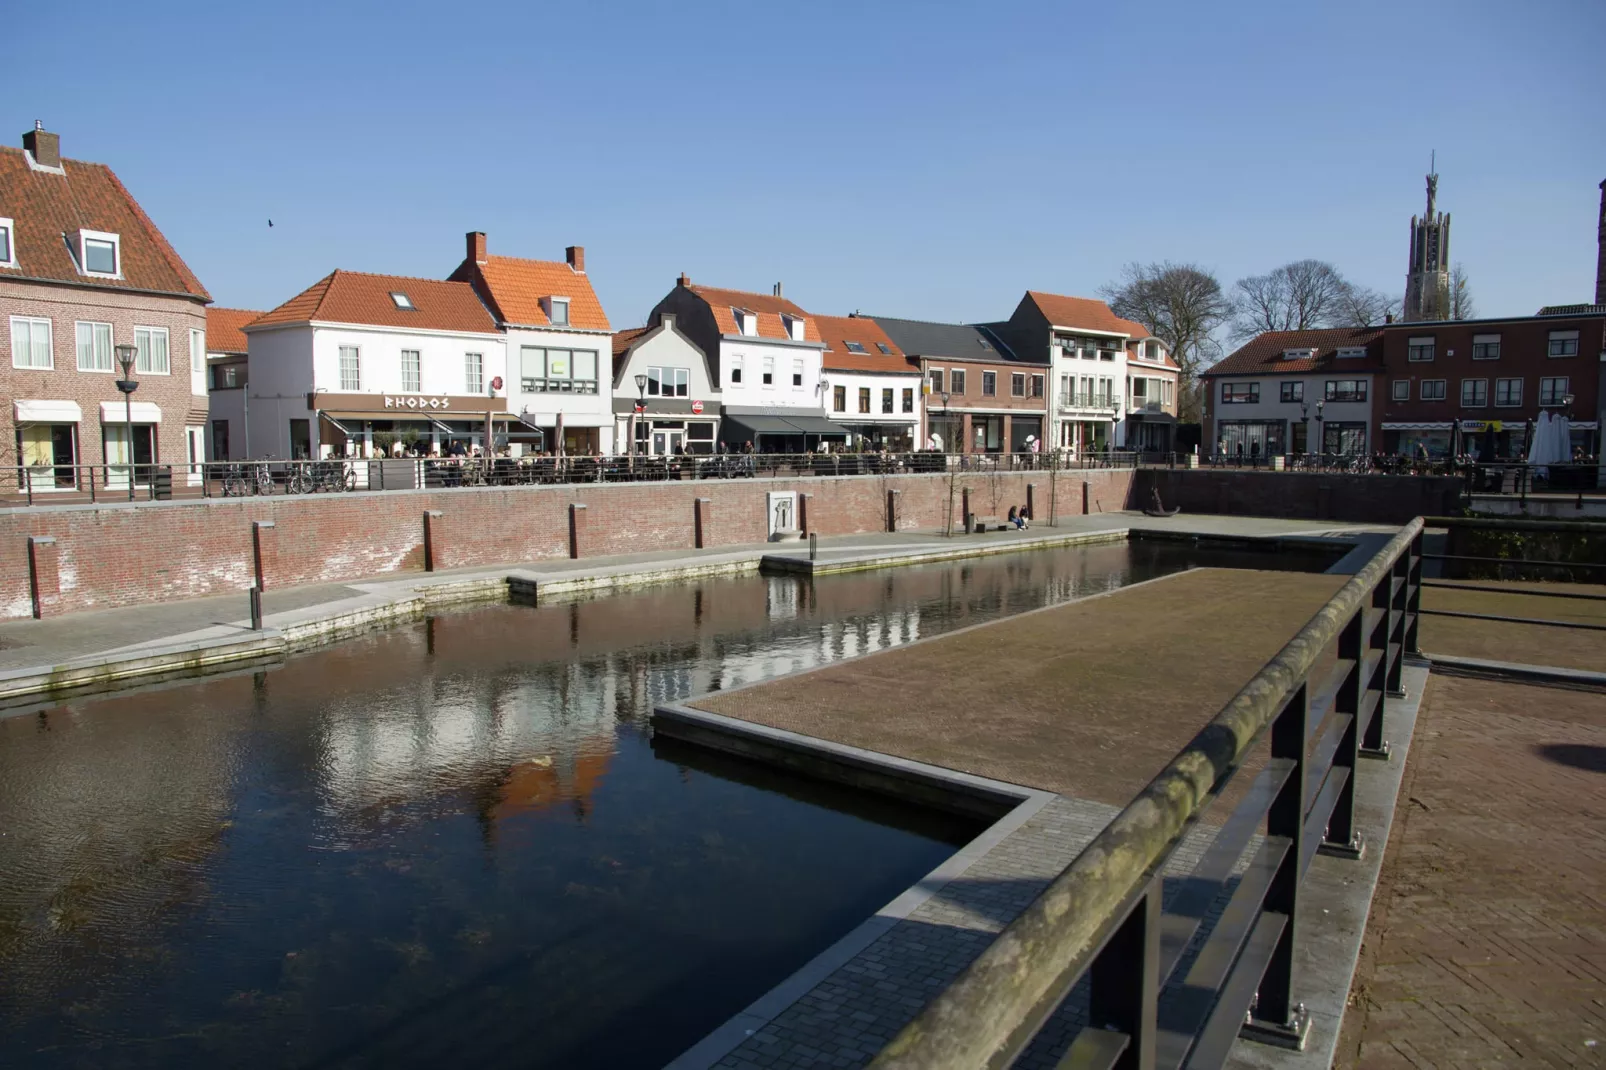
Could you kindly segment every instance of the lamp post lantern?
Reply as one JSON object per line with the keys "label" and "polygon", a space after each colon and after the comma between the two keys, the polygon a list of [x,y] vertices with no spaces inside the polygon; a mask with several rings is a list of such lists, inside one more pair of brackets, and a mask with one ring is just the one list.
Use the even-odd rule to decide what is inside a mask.
{"label": "lamp post lantern", "polygon": [[122,372],[122,378],[116,381],[116,387],[125,396],[125,427],[128,468],[128,500],[133,501],[135,496],[134,475],[134,443],[132,431],[131,398],[139,384],[133,379],[132,372],[136,360],[137,348],[134,344],[125,343],[115,346],[116,357]]}
{"label": "lamp post lantern", "polygon": [[1317,444],[1319,453],[1325,454],[1325,439],[1323,433],[1323,412],[1325,404],[1325,399],[1319,399],[1316,403]]}
{"label": "lamp post lantern", "polygon": [[[952,438],[954,437],[949,420],[949,404],[951,395],[949,391],[944,391],[940,394],[943,405],[943,427],[945,432]],[[944,452],[953,452],[952,445],[948,442],[944,442]]]}
{"label": "lamp post lantern", "polygon": [[637,430],[637,422],[640,416],[645,410],[645,392],[649,377],[644,373],[639,373],[634,376],[634,381],[638,388],[638,400],[632,414],[631,427],[631,444],[630,453],[633,455],[640,452]]}

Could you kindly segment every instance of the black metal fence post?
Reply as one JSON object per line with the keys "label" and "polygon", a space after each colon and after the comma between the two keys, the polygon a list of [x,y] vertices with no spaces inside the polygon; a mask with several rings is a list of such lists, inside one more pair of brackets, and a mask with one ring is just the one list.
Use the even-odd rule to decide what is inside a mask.
{"label": "black metal fence post", "polygon": [[1420,534],[1413,539],[1408,554],[1410,561],[1410,569],[1408,581],[1407,622],[1404,645],[1404,652],[1420,656],[1419,639],[1419,621],[1421,610],[1421,597],[1423,558],[1422,554],[1423,538]]}
{"label": "black metal fence post", "polygon": [[1160,958],[1161,878],[1155,876],[1122,924],[1116,929],[1089,969],[1089,1023],[1096,1029],[1101,1028],[1111,1036],[1088,1038],[1119,1044],[1124,1036],[1124,1051],[1107,1065],[1113,1070],[1151,1070],[1155,1065]]}
{"label": "black metal fence post", "polygon": [[1380,612],[1381,618],[1370,630],[1369,638],[1362,653],[1365,660],[1371,660],[1371,652],[1376,652],[1375,664],[1362,682],[1366,692],[1375,692],[1375,697],[1363,695],[1362,710],[1372,704],[1372,711],[1362,733],[1359,754],[1363,757],[1385,760],[1389,757],[1389,747],[1383,736],[1388,696],[1388,680],[1390,664],[1390,644],[1393,634],[1394,592],[1398,564],[1397,560],[1379,580],[1370,600],[1372,609]]}
{"label": "black metal fence post", "polygon": [[1360,858],[1365,847],[1355,828],[1354,817],[1355,776],[1359,749],[1359,736],[1362,707],[1365,644],[1363,634],[1365,608],[1357,611],[1340,633],[1336,651],[1338,659],[1353,661],[1334,698],[1333,715],[1350,717],[1332,760],[1332,770],[1347,769],[1346,780],[1338,795],[1319,849],[1322,853],[1350,858]]}
{"label": "black metal fence post", "polygon": [[1245,1037],[1286,1047],[1302,1048],[1310,1024],[1304,1005],[1293,1000],[1293,960],[1298,920],[1299,885],[1303,866],[1306,781],[1307,772],[1306,751],[1309,692],[1308,680],[1295,692],[1271,726],[1270,758],[1291,761],[1294,767],[1267,812],[1267,837],[1285,838],[1290,844],[1269,884],[1263,907],[1265,914],[1280,915],[1286,920],[1258,985],[1252,1016],[1241,1032]]}
{"label": "black metal fence post", "polygon": [[1409,551],[1400,555],[1390,572],[1391,593],[1389,611],[1388,642],[1385,649],[1388,663],[1386,678],[1386,694],[1392,698],[1405,698],[1402,677],[1411,584],[1412,556]]}

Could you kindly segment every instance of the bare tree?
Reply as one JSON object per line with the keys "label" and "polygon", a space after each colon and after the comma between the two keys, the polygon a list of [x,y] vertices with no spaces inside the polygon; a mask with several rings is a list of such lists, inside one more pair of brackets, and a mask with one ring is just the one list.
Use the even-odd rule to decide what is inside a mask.
{"label": "bare tree", "polygon": [[1467,275],[1463,265],[1458,263],[1453,266],[1450,276],[1449,298],[1450,302],[1449,315],[1450,320],[1465,320],[1474,318],[1476,314],[1474,300]]}
{"label": "bare tree", "polygon": [[1128,263],[1119,281],[1102,286],[1100,292],[1115,314],[1145,324],[1165,345],[1180,369],[1178,397],[1181,420],[1196,421],[1199,417],[1197,393],[1193,388],[1197,375],[1217,358],[1221,349],[1213,333],[1232,316],[1233,306],[1213,273],[1197,265],[1161,262],[1146,264]]}
{"label": "bare tree", "polygon": [[1340,296],[1335,312],[1328,325],[1335,327],[1364,327],[1383,324],[1400,313],[1402,302],[1400,298],[1396,298],[1366,287],[1350,284]]}
{"label": "bare tree", "polygon": [[1324,261],[1306,259],[1286,264],[1266,274],[1239,279],[1234,288],[1236,315],[1233,330],[1235,338],[1246,339],[1267,331],[1305,330],[1329,325],[1338,315],[1344,296],[1350,285],[1332,265]]}

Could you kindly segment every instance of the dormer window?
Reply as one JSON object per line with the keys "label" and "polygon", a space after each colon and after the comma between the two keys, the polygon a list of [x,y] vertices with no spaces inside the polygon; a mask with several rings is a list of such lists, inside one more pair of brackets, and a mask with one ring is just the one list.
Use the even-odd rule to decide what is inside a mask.
{"label": "dormer window", "polygon": [[783,321],[789,338],[800,341],[805,339],[805,327],[803,318],[783,314]]}
{"label": "dormer window", "polygon": [[1363,358],[1367,355],[1367,351],[1365,347],[1342,347],[1336,350],[1336,359],[1359,359]]}
{"label": "dormer window", "polygon": [[548,315],[551,326],[566,327],[570,325],[570,298],[555,296],[548,298]]}
{"label": "dormer window", "polygon": [[858,354],[865,354],[866,351],[862,343],[855,341],[846,341],[845,346],[848,352]]}
{"label": "dormer window", "polygon": [[14,240],[14,224],[12,219],[0,217],[0,267],[16,267]]}
{"label": "dormer window", "polygon": [[412,302],[407,294],[400,292],[392,291],[389,295],[397,308],[401,310],[416,310],[416,306]]}
{"label": "dormer window", "polygon": [[77,244],[74,250],[82,274],[99,277],[116,278],[121,277],[120,239],[117,234],[80,229],[77,233]]}
{"label": "dormer window", "polygon": [[1290,348],[1283,351],[1283,359],[1288,360],[1303,360],[1314,359],[1316,351],[1312,348]]}
{"label": "dormer window", "polygon": [[1144,343],[1144,357],[1151,361],[1160,361],[1160,342],[1153,340],[1149,340]]}
{"label": "dormer window", "polygon": [[739,334],[746,336],[753,336],[757,334],[757,317],[755,313],[744,309],[734,308],[732,310]]}

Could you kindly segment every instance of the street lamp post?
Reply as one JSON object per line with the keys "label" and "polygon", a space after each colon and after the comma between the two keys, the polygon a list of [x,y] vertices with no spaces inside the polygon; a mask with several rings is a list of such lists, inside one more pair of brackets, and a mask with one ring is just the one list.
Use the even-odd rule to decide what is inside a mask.
{"label": "street lamp post", "polygon": [[[1301,426],[1308,438],[1309,410],[1309,403],[1306,401],[1301,401]],[[1308,448],[1309,444],[1307,440],[1306,444],[1307,448],[1305,452],[1309,452]]]}
{"label": "street lamp post", "polygon": [[1112,465],[1116,444],[1116,425],[1119,423],[1122,409],[1122,401],[1118,397],[1110,401],[1112,416],[1112,423],[1107,451]]}
{"label": "street lamp post", "polygon": [[[949,404],[951,396],[950,392],[944,391],[940,394],[943,405],[943,427],[950,439],[954,438],[949,415]],[[949,442],[944,442],[944,453],[953,452],[953,445]]]}
{"label": "street lamp post", "polygon": [[1319,453],[1325,454],[1325,440],[1323,434],[1323,413],[1325,400],[1317,400],[1316,405],[1317,443]]}
{"label": "street lamp post", "polygon": [[632,412],[630,453],[632,457],[640,451],[637,430],[637,421],[645,410],[645,391],[648,381],[648,376],[644,373],[639,373],[633,377],[638,389],[638,400]]}
{"label": "street lamp post", "polygon": [[125,343],[115,346],[116,357],[122,372],[122,378],[116,381],[116,387],[125,396],[125,427],[128,468],[128,497],[131,502],[135,498],[134,475],[134,445],[132,432],[131,397],[140,384],[131,376],[138,349],[133,344]]}

